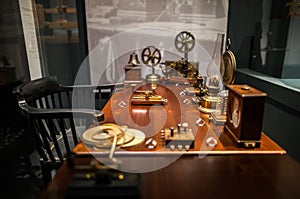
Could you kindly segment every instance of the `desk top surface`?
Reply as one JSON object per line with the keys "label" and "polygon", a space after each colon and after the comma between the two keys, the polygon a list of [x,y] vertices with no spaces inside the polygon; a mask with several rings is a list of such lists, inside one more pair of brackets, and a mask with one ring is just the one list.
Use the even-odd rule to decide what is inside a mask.
{"label": "desk top surface", "polygon": [[[192,114],[196,116],[191,120],[195,121],[200,117],[205,120],[206,125],[199,127],[195,125],[191,127],[195,133],[195,148],[187,152],[172,151],[163,148],[159,143],[156,149],[147,149],[144,142],[137,146],[115,151],[115,155],[133,154],[135,163],[141,163],[145,166],[156,165],[158,161],[163,161],[168,164],[155,170],[140,172],[139,194],[141,199],[164,198],[266,198],[300,198],[299,184],[300,180],[300,165],[288,156],[284,150],[262,132],[261,147],[252,149],[238,148],[231,138],[223,132],[222,126],[217,126],[209,122],[209,115],[198,112],[197,105],[190,103],[190,109],[185,107],[184,115]],[[142,130],[148,138],[153,138],[160,142],[159,133],[161,128],[167,128],[183,121],[178,112],[176,102],[183,100],[179,97],[177,101],[170,100],[167,91],[158,90],[156,92],[162,92],[168,99],[168,103],[165,107],[133,106],[126,101],[127,94],[123,92],[115,93],[103,110],[105,117],[104,123],[116,123],[120,125],[126,125]],[[73,179],[75,173],[86,171],[75,169],[89,167],[95,159],[91,156],[87,157],[81,154],[100,154],[104,153],[79,143],[74,150],[78,155],[74,160],[75,167],[69,168],[67,163],[63,164],[50,184],[40,195],[40,199],[48,199],[53,198],[57,199],[64,198],[69,192],[69,186]],[[139,166],[135,164],[126,156],[119,159],[122,163],[120,169],[129,168],[133,170]],[[159,118],[162,114],[160,108],[166,109],[166,119],[163,125],[159,123],[150,124],[149,128],[145,128],[153,118]],[[203,141],[209,136],[213,136],[219,141],[215,147],[208,147]],[[98,193],[96,184],[91,192],[83,191],[84,198],[88,198],[89,193]],[[189,154],[174,158],[168,155],[175,153]],[[116,106],[124,100],[127,108]],[[158,156],[154,154],[169,154],[166,156]],[[152,156],[138,156],[138,154]]]}
{"label": "desk top surface", "polygon": [[[208,156],[203,157],[195,156],[183,156],[179,159],[165,167],[155,171],[140,174],[140,199],[165,198],[260,198],[300,198],[300,191],[299,187],[300,177],[300,165],[287,155],[264,155],[230,155]],[[40,198],[47,199],[53,198],[58,199],[63,198],[68,192],[68,187],[72,180],[74,173],[86,171],[69,169],[66,162],[57,173],[54,179],[42,193]],[[75,158],[75,168],[78,166],[89,165],[92,159],[88,158]],[[84,191],[80,194],[86,194],[84,198],[88,198],[88,195],[92,193],[97,194],[96,184],[92,192]]]}
{"label": "desk top surface", "polygon": [[[137,105],[132,105],[130,101],[132,97],[132,93],[131,88],[126,88],[123,90],[115,92],[103,109],[105,119],[102,123],[115,123],[119,125],[125,125],[129,128],[134,128],[143,131],[147,139],[138,145],[132,147],[122,148],[115,151],[116,155],[121,154],[132,155],[150,155],[159,153],[162,154],[172,154],[176,153],[181,154],[264,154],[284,154],[287,152],[278,145],[263,132],[261,136],[261,146],[258,148],[246,149],[237,147],[236,143],[233,140],[228,134],[223,132],[223,126],[218,126],[211,122],[208,114],[200,112],[197,104],[189,103],[186,104],[182,102],[186,99],[192,102],[191,96],[185,95],[180,97],[180,94],[184,87],[167,86],[158,85],[156,91],[157,94],[168,100],[166,105],[153,106]],[[170,150],[169,148],[165,148],[162,142],[160,130],[172,127],[176,127],[177,123],[188,122],[189,126],[192,130],[195,137],[195,141],[194,148],[188,151]],[[98,150],[92,147],[87,146],[81,142],[75,147],[74,152],[78,154],[87,154],[91,153],[96,154],[107,154],[107,150]],[[158,143],[156,148],[150,149],[145,146],[145,141],[150,138],[155,139]],[[209,137],[214,137],[217,141],[217,145],[213,147],[208,146],[205,141]],[[196,121],[201,117],[205,122],[205,126],[197,126]],[[150,85],[144,85],[136,89],[140,90],[151,90]],[[119,106],[121,102],[123,105]]]}

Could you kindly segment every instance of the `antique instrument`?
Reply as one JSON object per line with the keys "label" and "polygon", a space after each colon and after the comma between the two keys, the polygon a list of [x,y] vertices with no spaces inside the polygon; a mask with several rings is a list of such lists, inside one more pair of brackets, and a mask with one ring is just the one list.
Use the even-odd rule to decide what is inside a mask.
{"label": "antique instrument", "polygon": [[130,54],[130,59],[129,57],[128,65],[127,65],[124,67],[125,71],[125,82],[128,83],[141,83],[142,81],[141,76],[141,72],[142,66],[141,68],[140,63],[138,59],[138,55],[134,52]]}
{"label": "antique instrument", "polygon": [[166,77],[167,80],[175,80],[177,76],[182,77],[184,77],[187,81],[192,83],[196,76],[197,78],[198,74],[198,71],[194,65],[198,63],[194,63],[194,64],[189,62],[184,58],[180,59],[182,60],[176,61],[166,61],[163,63],[166,67],[162,71]]}
{"label": "antique instrument", "polygon": [[125,126],[121,126],[111,123],[104,123],[106,124],[101,124],[101,125],[90,128],[83,132],[82,136],[82,140],[84,144],[91,147],[95,150],[109,150],[109,158],[113,158],[114,151],[118,148],[122,148],[129,147],[140,144],[141,143],[145,140],[145,135],[142,131]]}
{"label": "antique instrument", "polygon": [[188,59],[188,53],[194,48],[195,44],[195,38],[191,33],[186,31],[181,31],[183,32],[178,33],[174,40],[175,47],[178,51],[184,53],[184,57],[180,60],[176,61],[168,61],[168,60],[163,63],[165,65],[165,69],[162,69],[162,71],[165,75],[169,81],[172,77],[176,77],[181,76],[185,78],[189,81],[193,81],[193,80],[198,74],[198,69],[197,71],[198,64],[197,62],[193,63],[189,62]]}
{"label": "antique instrument", "polygon": [[201,99],[201,104],[199,108],[199,110],[205,113],[211,113],[218,110],[215,109],[219,98],[218,97],[218,91],[219,93],[221,87],[220,86],[221,81],[220,72],[221,63],[222,63],[221,59],[223,43],[224,38],[224,34],[220,34],[218,33],[212,57],[210,63],[208,64],[207,71],[207,82],[206,86],[208,91]]}
{"label": "antique instrument", "polygon": [[[222,76],[222,80],[224,85],[229,85],[234,83],[235,79],[236,62],[235,57],[233,53],[230,49],[231,43],[229,37],[226,42],[225,51],[222,56],[222,62],[220,68],[220,72]],[[224,90],[218,93],[218,100],[216,106],[216,111],[211,113],[212,119],[213,122],[218,125],[223,125],[226,121],[227,109],[226,104],[227,106],[228,94],[228,90]]]}
{"label": "antique instrument", "polygon": [[161,132],[163,135],[163,139],[165,143],[164,143],[166,147],[171,149],[172,151],[177,150],[181,151],[183,150],[188,151],[192,148],[194,148],[194,141],[195,137],[193,133],[191,128],[189,128],[189,124],[187,123],[183,123],[181,124],[177,124],[177,128],[171,127],[166,129]]}
{"label": "antique instrument", "polygon": [[186,31],[182,31],[176,35],[174,42],[176,48],[179,52],[184,53],[184,57],[177,61],[173,61],[167,60],[162,64],[166,66],[164,68],[162,67],[162,71],[165,76],[165,80],[169,82],[178,82],[182,81],[187,82],[192,86],[186,90],[187,94],[193,95],[202,96],[205,91],[204,81],[203,77],[198,74],[198,68],[199,62],[188,62],[188,54],[195,46],[195,38],[192,33]]}
{"label": "antique instrument", "polygon": [[216,111],[211,113],[211,118],[213,122],[217,125],[224,125],[224,124],[226,121],[227,108],[228,94],[228,90],[222,90],[222,91],[218,93],[217,98],[216,107]]}
{"label": "antique instrument", "polygon": [[146,77],[146,81],[149,83],[152,83],[159,82],[161,77],[160,76],[160,75],[155,73],[155,66],[159,64],[161,60],[161,54],[159,49],[154,46],[149,46],[145,48],[144,48],[141,55],[143,63],[147,66],[150,67],[152,67],[152,74],[148,74]]}
{"label": "antique instrument", "polygon": [[220,67],[220,72],[222,76],[222,80],[224,85],[233,84],[235,80],[236,61],[234,53],[230,50],[231,45],[230,38],[228,38],[226,43],[225,50],[225,51],[222,56],[222,63]]}
{"label": "antique instrument", "polygon": [[265,93],[247,85],[226,85],[229,91],[227,113],[227,117],[224,129],[225,132],[232,136],[232,137],[239,147],[248,148],[260,147],[260,142],[262,126],[263,117],[264,109],[264,104],[266,96],[266,93]]}
{"label": "antique instrument", "polygon": [[189,52],[194,48],[195,44],[195,37],[190,32],[186,31],[181,31],[175,38],[175,46],[178,51],[184,53],[184,57],[187,61],[188,59],[188,52]]}
{"label": "antique instrument", "polygon": [[156,94],[156,83],[153,83],[151,84],[152,90],[137,90],[135,91],[133,97],[132,95],[131,103],[134,105],[148,105],[159,104],[163,105],[167,104],[167,99],[165,99],[161,96]]}
{"label": "antique instrument", "polygon": [[210,78],[209,81],[208,85],[206,86],[207,88],[207,92],[201,99],[201,104],[199,108],[199,110],[205,113],[211,113],[217,111],[216,107],[219,100],[219,98],[218,93],[220,89],[219,84],[219,80],[215,78]]}

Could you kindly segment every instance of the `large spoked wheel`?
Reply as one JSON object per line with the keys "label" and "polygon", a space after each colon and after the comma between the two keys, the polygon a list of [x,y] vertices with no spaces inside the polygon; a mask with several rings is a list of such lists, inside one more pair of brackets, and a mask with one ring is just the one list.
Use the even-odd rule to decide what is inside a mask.
{"label": "large spoked wheel", "polygon": [[142,55],[142,59],[143,63],[149,66],[155,66],[160,63],[161,59],[161,54],[159,49],[154,47],[155,46],[149,46],[144,49],[143,48]]}
{"label": "large spoked wheel", "polygon": [[186,31],[183,31],[178,34],[177,35],[175,39],[175,46],[178,51],[182,53],[187,53],[191,51],[194,48],[195,44],[195,38],[190,32]]}

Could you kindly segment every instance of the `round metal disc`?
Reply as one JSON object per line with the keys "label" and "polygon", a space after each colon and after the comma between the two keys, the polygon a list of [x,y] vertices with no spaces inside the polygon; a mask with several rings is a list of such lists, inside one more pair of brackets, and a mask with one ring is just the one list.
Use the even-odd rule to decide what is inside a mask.
{"label": "round metal disc", "polygon": [[229,50],[228,50],[223,53],[223,57],[221,67],[220,69],[223,80],[224,85],[233,84],[235,80],[236,60],[234,54]]}
{"label": "round metal disc", "polygon": [[178,51],[182,53],[187,53],[191,51],[194,48],[195,44],[195,38],[190,32],[186,31],[181,31],[175,38],[175,46]]}
{"label": "round metal disc", "polygon": [[145,48],[144,48],[142,52],[142,55],[141,55],[143,63],[147,65],[148,66],[154,66],[160,63],[161,59],[161,54],[159,49],[154,47],[155,46],[149,46]]}

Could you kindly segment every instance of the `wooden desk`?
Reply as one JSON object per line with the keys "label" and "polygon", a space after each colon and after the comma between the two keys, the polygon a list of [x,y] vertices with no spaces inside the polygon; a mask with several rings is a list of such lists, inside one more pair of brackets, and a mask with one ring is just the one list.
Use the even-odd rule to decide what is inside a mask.
{"label": "wooden desk", "polygon": [[[289,199],[294,198],[300,198],[300,191],[299,187],[300,177],[300,165],[287,155],[231,155],[225,156],[221,155],[219,156],[207,156],[203,158],[196,156],[183,156],[175,162],[164,168],[156,171],[140,174],[141,179],[140,190],[141,199],[190,198],[188,199],[199,198],[257,198],[285,198]],[[68,186],[71,181],[73,175],[76,171],[68,168],[65,163],[57,173],[54,179],[49,185],[41,194],[39,199],[60,199],[64,197],[68,190]],[[87,158],[75,158],[76,165],[87,165],[91,159]],[[85,192],[88,194],[88,188]]]}
{"label": "wooden desk", "polygon": [[[153,171],[145,172],[141,172],[140,193],[141,199],[178,198],[281,198],[300,198],[300,191],[299,187],[300,177],[300,165],[288,156],[284,150],[263,133],[261,139],[262,143],[260,148],[252,149],[241,149],[236,147],[229,136],[222,132],[222,127],[216,126],[208,122],[208,116],[199,112],[196,105],[190,104],[189,106],[196,107],[190,111],[196,111],[196,118],[201,117],[205,119],[206,123],[205,127],[200,127],[194,126],[196,134],[196,138],[195,149],[185,152],[177,159],[172,160],[167,166]],[[150,122],[151,114],[153,118],[162,114],[147,106],[132,106],[127,103],[128,109],[128,113],[122,108],[114,105],[122,100],[126,100],[126,93],[121,92],[115,94],[104,108],[105,118],[105,122],[114,122],[118,120],[117,124],[126,124],[130,127],[138,128],[142,128]],[[40,196],[41,199],[58,199],[63,198],[68,192],[68,187],[72,180],[73,175],[79,170],[69,169],[66,162],[59,170],[53,180]],[[156,149],[148,150],[143,143],[139,145],[123,151],[115,151],[116,156],[133,155],[135,158],[145,160],[145,155],[154,165],[153,157],[158,157],[162,160],[167,160],[172,154],[180,152],[162,148],[160,144]],[[168,105],[165,107],[167,111],[167,119],[163,127],[175,126],[181,119],[175,106],[178,102],[170,100],[168,96],[173,94],[162,88],[158,88],[158,93],[163,93],[163,96],[169,100]],[[104,153],[85,147],[82,143],[76,146],[75,151],[79,156],[75,159],[75,166],[89,165],[90,161],[95,159],[89,154],[95,155]],[[207,146],[202,144],[203,140],[208,136],[216,136],[218,139],[218,145],[210,150]],[[153,137],[159,141],[158,131],[151,135],[151,127],[150,130],[145,132],[148,137]],[[125,162],[120,169],[127,166]],[[127,119],[129,114],[132,119]],[[124,157],[122,161],[129,157]],[[131,167],[136,167],[132,163]]]}
{"label": "wooden desk", "polygon": [[[172,154],[176,153],[181,154],[258,154],[285,154],[286,152],[266,135],[262,132],[261,141],[261,147],[259,148],[250,149],[238,148],[229,135],[223,132],[223,126],[217,126],[210,122],[208,114],[201,113],[198,109],[198,105],[192,103],[186,104],[182,102],[187,99],[192,102],[191,96],[186,95],[182,96],[179,95],[186,86],[162,85],[158,85],[156,93],[169,101],[167,104],[163,106],[132,105],[130,101],[132,94],[131,88],[126,88],[122,91],[115,93],[106,105],[103,110],[105,117],[104,123],[116,123],[119,125],[126,125],[131,128],[142,130],[146,135],[146,139],[152,137],[159,143],[155,149],[147,149],[144,142],[136,146],[115,151],[115,155],[152,155],[160,153],[163,154]],[[188,122],[195,136],[195,147],[187,151],[181,151],[177,150],[173,151],[162,146],[160,130],[171,127],[171,126],[176,127],[177,123]],[[86,147],[82,142],[73,150],[78,154],[87,154],[91,153],[95,155],[107,154],[107,152],[96,150],[90,147]],[[218,144],[214,147],[210,147],[206,145],[205,140],[211,136],[218,140]],[[206,123],[206,125],[202,127],[197,127],[196,122],[200,117],[204,119]],[[137,89],[147,90],[151,90],[150,85],[144,85]],[[119,106],[120,102],[125,103],[125,107]]]}

